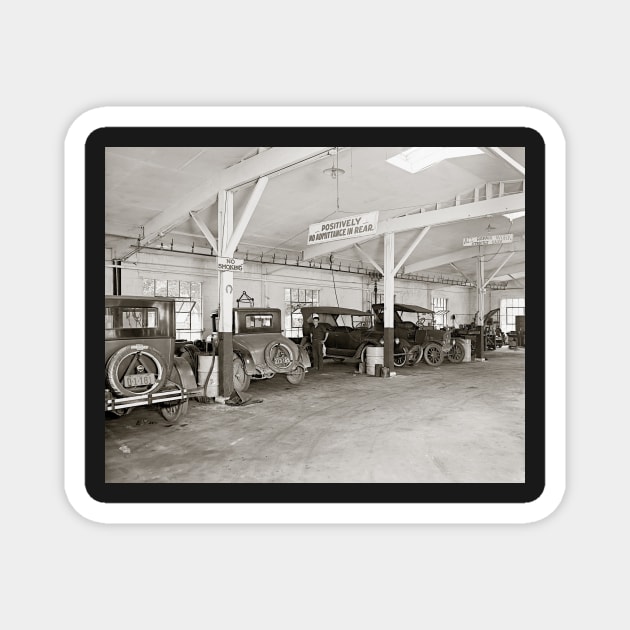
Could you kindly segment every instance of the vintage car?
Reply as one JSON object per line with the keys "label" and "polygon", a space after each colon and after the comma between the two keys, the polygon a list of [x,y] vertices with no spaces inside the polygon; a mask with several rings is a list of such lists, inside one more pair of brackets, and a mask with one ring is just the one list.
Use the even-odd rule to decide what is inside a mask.
{"label": "vintage car", "polygon": [[[328,331],[328,337],[326,341],[326,357],[339,362],[345,360],[357,362],[365,362],[366,348],[370,346],[384,346],[383,330],[375,328],[373,314],[355,309],[332,306],[318,306],[316,307],[302,307],[303,325],[303,336],[300,342],[307,350],[312,358],[312,351],[310,339],[310,333],[313,323],[312,314],[317,313],[320,319],[320,325]],[[407,356],[404,349],[400,344],[400,340],[396,338],[394,342],[394,366],[403,367],[407,361]]]}
{"label": "vintage car", "polygon": [[[249,387],[252,379],[269,379],[278,374],[283,374],[291,385],[302,384],[307,368],[312,365],[307,351],[286,337],[281,328],[281,309],[256,307],[233,308],[233,361],[234,387],[239,391],[246,391]],[[215,312],[212,316],[213,332],[218,330],[218,316]]]}
{"label": "vintage car", "polygon": [[357,309],[332,306],[319,306],[315,307],[302,307],[303,326],[302,330],[303,336],[300,343],[312,357],[310,335],[313,325],[313,314],[318,313],[320,324],[328,333],[328,337],[326,341],[326,358],[332,358],[338,361],[348,359],[360,361],[362,352],[367,345],[380,346],[379,340],[382,335],[370,334],[373,323],[371,314]]}
{"label": "vintage car", "polygon": [[[399,339],[407,355],[407,365],[413,365],[423,359],[430,366],[437,367],[443,363],[444,357],[448,357],[453,362],[458,362],[463,359],[463,355],[455,357],[451,352],[455,344],[452,339],[449,331],[437,329],[434,322],[434,312],[422,306],[394,303],[394,336]],[[376,320],[375,324],[377,328],[382,331],[384,326],[384,303],[372,305]]]}
{"label": "vintage car", "polygon": [[189,399],[197,386],[195,375],[189,363],[183,359],[175,356],[176,328],[175,299],[140,296],[105,296],[105,411],[115,416],[125,415],[137,407],[155,405],[167,421],[175,421],[187,412]]}

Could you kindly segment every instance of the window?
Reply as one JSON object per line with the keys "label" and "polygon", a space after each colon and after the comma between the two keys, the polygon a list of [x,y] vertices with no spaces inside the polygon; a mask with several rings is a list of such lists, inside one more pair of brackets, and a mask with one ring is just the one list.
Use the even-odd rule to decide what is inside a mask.
{"label": "window", "polygon": [[153,308],[139,307],[132,308],[126,307],[105,307],[105,330],[120,329],[151,328],[156,328],[158,323],[157,309]]}
{"label": "window", "polygon": [[202,316],[201,283],[195,282],[172,280],[144,279],[143,280],[143,295],[163,297],[176,297],[176,335],[178,339],[185,339],[193,341],[201,338],[203,317]]}
{"label": "window", "polygon": [[500,327],[505,332],[516,331],[515,317],[519,315],[525,315],[525,298],[507,298],[500,301]]}
{"label": "window", "polygon": [[285,335],[290,338],[292,337],[296,338],[302,336],[302,328],[303,320],[301,308],[307,306],[319,306],[319,289],[294,289],[285,288]]}
{"label": "window", "polygon": [[432,305],[431,309],[435,312],[435,326],[439,329],[447,327],[447,312],[448,314],[447,305],[447,298],[432,298]]}
{"label": "window", "polygon": [[246,323],[246,328],[272,328],[272,315],[246,315],[245,321]]}

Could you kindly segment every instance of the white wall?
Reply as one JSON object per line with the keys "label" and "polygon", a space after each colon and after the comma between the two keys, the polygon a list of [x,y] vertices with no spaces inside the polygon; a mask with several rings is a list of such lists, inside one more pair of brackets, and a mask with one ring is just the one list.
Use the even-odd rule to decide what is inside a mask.
{"label": "white wall", "polygon": [[[289,288],[320,289],[320,305],[339,306],[360,309],[366,308],[366,300],[373,295],[374,282],[366,275],[341,271],[262,263],[246,262],[244,273],[234,273],[233,306],[244,291],[254,299],[255,305],[279,308],[285,313],[284,289]],[[167,253],[140,252],[124,263],[122,273],[122,295],[142,295],[143,278],[180,280],[201,282],[205,331],[211,331],[211,315],[218,306],[216,259],[212,257],[182,255]],[[431,308],[433,297],[448,298],[448,322],[451,326],[450,315],[456,314],[455,325],[469,323],[477,308],[477,294],[475,289],[458,286],[396,279],[394,290],[396,301]],[[485,305],[486,312],[499,306],[501,299],[511,297],[525,297],[524,288],[498,291],[487,291]],[[111,293],[113,273],[106,253],[105,284],[106,292]],[[377,293],[383,293],[383,280],[377,282]]]}

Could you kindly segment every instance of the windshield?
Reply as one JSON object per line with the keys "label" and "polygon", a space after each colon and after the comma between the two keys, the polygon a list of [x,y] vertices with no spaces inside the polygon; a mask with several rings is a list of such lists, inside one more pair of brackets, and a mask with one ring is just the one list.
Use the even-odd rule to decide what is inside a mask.
{"label": "windshield", "polygon": [[355,315],[352,318],[352,328],[370,328],[372,325],[372,317],[368,315],[363,315],[359,316]]}
{"label": "windshield", "polygon": [[433,322],[431,314],[427,313],[403,312],[396,312],[397,317],[394,319],[404,322],[411,322],[418,326],[432,326]]}

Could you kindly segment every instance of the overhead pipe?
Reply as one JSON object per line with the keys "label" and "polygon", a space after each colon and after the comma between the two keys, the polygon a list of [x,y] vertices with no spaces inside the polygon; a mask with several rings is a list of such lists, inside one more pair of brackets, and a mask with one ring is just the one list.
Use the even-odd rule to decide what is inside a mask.
{"label": "overhead pipe", "polygon": [[[442,284],[467,288],[473,288],[477,285],[469,281],[463,281],[450,278],[443,278],[439,279],[432,277],[398,272],[395,277],[402,280],[432,283],[433,284]],[[264,254],[262,254],[259,261],[252,258],[247,258],[247,261],[259,264],[272,264],[282,266],[294,266],[307,269],[310,268],[321,269],[321,263],[313,263],[313,261],[296,260],[295,262],[288,260],[280,259],[274,262],[264,260]],[[144,251],[150,250],[165,253],[182,254],[205,257],[216,258],[217,253],[209,254],[198,252],[192,252],[187,250],[165,249],[159,247],[143,246]],[[369,275],[369,269],[357,266],[356,271],[350,268],[347,270],[340,270],[345,273],[349,273],[361,275]],[[501,284],[493,284],[487,287],[494,290],[504,290],[506,287]],[[142,268],[132,263],[128,263],[134,266],[124,267],[127,269],[140,269]]]}

